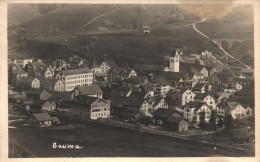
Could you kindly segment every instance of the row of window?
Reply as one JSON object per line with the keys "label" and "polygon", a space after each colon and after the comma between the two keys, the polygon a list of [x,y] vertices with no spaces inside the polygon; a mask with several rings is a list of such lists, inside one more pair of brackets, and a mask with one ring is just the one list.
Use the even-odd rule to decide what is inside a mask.
{"label": "row of window", "polygon": [[68,80],[78,79],[85,78],[93,77],[93,74],[91,73],[87,74],[83,74],[74,76],[68,76],[67,79]]}
{"label": "row of window", "polygon": [[67,85],[71,84],[75,84],[88,82],[92,82],[93,81],[92,77],[91,79],[86,79],[73,81],[69,81],[68,80]]}
{"label": "row of window", "polygon": [[101,117],[105,116],[105,118],[107,114],[105,113],[96,113],[92,114],[92,117]]}

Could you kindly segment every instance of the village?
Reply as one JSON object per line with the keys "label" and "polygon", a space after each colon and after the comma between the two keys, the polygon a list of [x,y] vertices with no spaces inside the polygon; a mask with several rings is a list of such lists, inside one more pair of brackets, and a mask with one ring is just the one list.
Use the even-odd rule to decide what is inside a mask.
{"label": "village", "polygon": [[[60,58],[50,64],[38,59],[17,57],[8,59],[8,76],[9,128],[22,127],[49,128],[67,126],[79,121],[84,122],[97,121],[101,124],[109,124],[149,131],[169,132],[180,137],[188,137],[194,135],[201,137],[221,131],[226,132],[242,128],[248,133],[239,138],[240,143],[254,143],[253,123],[254,115],[254,73],[253,69],[233,67],[235,60],[218,55],[206,50],[198,54],[192,54],[184,53],[180,47],[172,50],[165,58],[163,65],[136,64],[134,68],[127,67],[119,67],[112,58],[89,61],[76,55],[71,57],[67,60]],[[214,142],[220,142],[221,137]]]}

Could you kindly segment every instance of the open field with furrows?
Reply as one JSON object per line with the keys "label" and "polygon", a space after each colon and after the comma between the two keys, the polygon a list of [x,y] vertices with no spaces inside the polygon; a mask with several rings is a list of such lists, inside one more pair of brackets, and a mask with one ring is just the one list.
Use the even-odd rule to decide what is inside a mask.
{"label": "open field with furrows", "polygon": [[[131,131],[124,131],[119,129],[106,126],[96,126],[87,125],[87,126],[66,131],[49,129],[25,128],[19,128],[9,129],[9,138],[14,145],[21,146],[26,152],[26,157],[102,157],[116,157],[120,156],[125,157],[181,157],[214,156],[244,156],[242,155],[238,155],[234,152],[225,150],[214,150],[214,148],[204,146],[200,146],[187,143],[179,143],[178,141],[168,138],[160,138],[146,135]],[[82,149],[53,149],[53,142],[60,144],[65,144],[78,145],[82,146]],[[14,154],[13,157],[17,157]],[[22,151],[19,151],[20,154]]]}

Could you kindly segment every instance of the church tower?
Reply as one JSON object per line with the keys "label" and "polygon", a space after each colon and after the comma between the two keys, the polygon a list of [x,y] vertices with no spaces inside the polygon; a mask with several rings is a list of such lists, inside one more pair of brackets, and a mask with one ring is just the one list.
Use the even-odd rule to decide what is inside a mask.
{"label": "church tower", "polygon": [[180,62],[180,56],[181,52],[178,50],[176,50],[175,53],[173,51],[172,54],[170,57],[169,70],[171,72],[179,72]]}

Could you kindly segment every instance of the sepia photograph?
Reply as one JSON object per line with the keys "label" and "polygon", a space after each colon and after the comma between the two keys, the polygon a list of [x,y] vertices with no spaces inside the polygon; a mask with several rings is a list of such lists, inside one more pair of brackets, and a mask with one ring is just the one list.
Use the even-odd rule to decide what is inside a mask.
{"label": "sepia photograph", "polygon": [[44,158],[93,157],[237,157],[256,157],[255,104],[255,60],[254,3],[203,3],[164,3],[160,4],[90,3],[7,3],[7,60],[2,61],[7,65],[8,86],[8,91],[5,92],[8,97],[8,106],[6,115],[8,119],[8,158]]}

